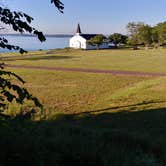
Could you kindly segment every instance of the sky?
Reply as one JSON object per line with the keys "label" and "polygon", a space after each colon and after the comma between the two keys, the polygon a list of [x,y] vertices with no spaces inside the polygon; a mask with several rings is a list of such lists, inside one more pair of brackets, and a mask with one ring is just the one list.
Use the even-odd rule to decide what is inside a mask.
{"label": "sky", "polygon": [[83,33],[96,33],[109,34],[117,32],[125,34],[127,33],[126,29],[126,25],[130,22],[134,21],[137,22],[144,22],[151,25],[154,25],[160,22],[166,21],[166,9],[165,11],[166,4],[166,0],[62,0],[65,6],[64,13],[65,14],[61,14],[52,4],[51,6],[50,0],[4,0],[4,5],[13,10],[17,10],[22,11],[28,14],[34,18],[33,24],[32,25],[39,30],[43,31],[46,34],[74,34],[76,30],[77,24],[80,23],[81,27]]}

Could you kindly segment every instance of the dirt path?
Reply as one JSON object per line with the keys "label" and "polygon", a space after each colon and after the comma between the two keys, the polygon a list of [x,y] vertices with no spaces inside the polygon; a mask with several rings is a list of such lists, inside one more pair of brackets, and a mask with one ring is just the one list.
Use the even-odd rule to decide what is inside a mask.
{"label": "dirt path", "polygon": [[116,75],[130,76],[134,76],[151,77],[166,77],[166,74],[158,73],[141,72],[133,71],[129,71],[113,70],[107,70],[91,69],[75,68],[71,68],[55,67],[39,66],[32,66],[16,65],[6,64],[6,67],[15,68],[31,69],[36,70],[47,70],[58,71],[75,72],[93,73],[109,74]]}

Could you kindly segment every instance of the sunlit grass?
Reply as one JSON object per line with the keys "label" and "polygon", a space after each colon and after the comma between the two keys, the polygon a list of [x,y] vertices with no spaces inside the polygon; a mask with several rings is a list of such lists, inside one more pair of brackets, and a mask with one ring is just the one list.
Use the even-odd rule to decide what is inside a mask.
{"label": "sunlit grass", "polygon": [[[149,104],[139,105],[132,110],[138,110],[146,107],[153,108],[165,106],[165,103],[160,101],[165,101],[166,97],[165,96],[166,89],[165,85],[166,81],[165,78],[158,79],[156,78],[139,77],[129,76],[113,76],[109,74],[98,74],[66,72],[62,72],[30,69],[14,69],[8,68],[8,70],[12,70],[23,77],[27,83],[25,85],[31,92],[41,100],[48,114],[57,112],[66,113],[94,112],[101,109],[110,108],[106,111],[116,112],[122,109],[111,109],[112,107],[132,105],[149,101]],[[125,70],[153,72],[165,72],[165,56],[166,50],[162,49],[160,50],[140,50],[136,51],[130,50],[101,50],[97,51],[67,50],[56,50],[32,52],[22,56],[18,55],[15,52],[13,57],[7,53],[4,57],[5,63],[21,65],[27,65],[55,67],[65,67],[69,68],[73,67],[102,69],[121,70]],[[126,111],[129,108],[125,107]]]}
{"label": "sunlit grass", "polygon": [[125,77],[115,76],[104,74],[98,74],[76,73],[72,73],[45,71],[41,71],[25,70],[18,71],[20,70],[13,70],[14,72],[23,77],[26,82],[25,86],[36,96],[40,99],[44,106],[47,111],[55,112],[72,113],[76,113],[95,110],[104,108],[116,104],[109,99],[117,90],[134,86],[138,82],[142,81],[146,78],[136,77],[137,78],[131,77]]}
{"label": "sunlit grass", "polygon": [[[97,51],[95,50],[91,51],[73,50],[57,50],[32,52],[24,55],[22,56],[18,55],[13,57],[9,55],[5,55],[5,56],[2,60],[7,63],[11,64],[24,65],[43,66],[56,67],[79,68],[89,68],[98,69],[121,70],[133,71],[152,72],[158,72],[165,73],[166,69],[165,63],[166,59],[166,49],[153,49],[149,50],[139,50],[135,51],[131,50],[101,50]],[[7,56],[9,56],[8,58],[4,58]],[[0,56],[4,56],[3,54]]]}

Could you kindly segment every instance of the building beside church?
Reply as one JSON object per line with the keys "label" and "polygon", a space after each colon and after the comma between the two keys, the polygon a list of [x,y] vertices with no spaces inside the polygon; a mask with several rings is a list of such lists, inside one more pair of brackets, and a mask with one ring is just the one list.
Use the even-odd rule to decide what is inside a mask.
{"label": "building beside church", "polygon": [[[71,39],[70,37],[69,47],[71,48],[82,49],[89,50],[96,49],[96,45],[92,45],[88,44],[88,42],[87,41],[96,36],[100,34],[83,34],[81,31],[80,25],[78,23],[77,29],[75,34]],[[103,44],[98,47],[101,49],[105,49],[109,48],[109,44],[108,42],[104,42]]]}

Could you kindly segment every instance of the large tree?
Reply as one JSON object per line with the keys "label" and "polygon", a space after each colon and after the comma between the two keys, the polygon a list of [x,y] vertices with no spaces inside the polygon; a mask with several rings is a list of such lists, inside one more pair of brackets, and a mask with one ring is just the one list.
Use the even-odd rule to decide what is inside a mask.
{"label": "large tree", "polygon": [[99,50],[101,44],[102,45],[103,44],[105,37],[102,35],[97,35],[93,37],[88,41],[88,44],[93,45],[95,45],[98,50]]}
{"label": "large tree", "polygon": [[153,44],[156,48],[157,47],[161,45],[165,45],[166,43],[166,22],[160,23],[153,27],[150,26],[143,23],[137,23],[133,22],[128,24],[127,28],[129,36],[129,45],[130,43],[133,47],[133,48],[137,49],[137,45],[142,44],[140,45],[145,45],[145,47],[147,47]]}
{"label": "large tree", "polygon": [[113,43],[114,43],[115,47],[116,47],[120,44],[126,44],[127,40],[128,37],[125,35],[118,33],[113,33],[115,34],[111,34],[109,37],[109,41]]}
{"label": "large tree", "polygon": [[142,24],[144,25],[140,25],[138,29],[138,39],[140,44],[142,44],[147,48],[151,45],[153,41],[152,40],[152,27],[148,25]]}
{"label": "large tree", "polygon": [[155,31],[158,38],[158,43],[159,45],[163,45],[166,44],[166,22],[161,23],[157,24],[154,28],[154,33]]}
{"label": "large tree", "polygon": [[129,24],[128,22],[127,29],[129,38],[128,43],[133,46],[133,49],[138,49],[138,45],[140,44],[139,37],[139,28],[143,25],[145,24],[142,23],[130,22]]}
{"label": "large tree", "polygon": [[159,46],[159,35],[157,30],[156,27],[152,27],[152,43],[155,48],[158,48]]}
{"label": "large tree", "polygon": [[[13,102],[13,101],[19,104],[24,104],[22,103],[26,100],[32,100],[36,106],[41,107],[43,107],[42,106],[36,97],[33,97],[28,91],[28,90],[12,82],[11,79],[12,77],[16,79],[21,83],[23,84],[25,83],[22,78],[21,78],[17,75],[11,72],[4,70],[4,64],[0,62],[0,114],[3,115],[2,113],[7,109],[9,103]],[[39,31],[30,25],[33,19],[32,17],[23,12],[11,11],[12,10],[6,8],[0,7],[0,23],[10,26],[14,31],[21,33],[25,33],[25,32],[36,35],[41,42],[45,41],[46,40],[42,32]],[[20,46],[10,45],[12,44],[8,43],[8,40],[3,37],[0,37],[0,48],[19,51],[22,54],[26,52],[24,49],[19,47]],[[63,13],[64,6],[62,2],[59,0],[51,0],[51,4],[52,3],[57,7],[59,11]]]}

